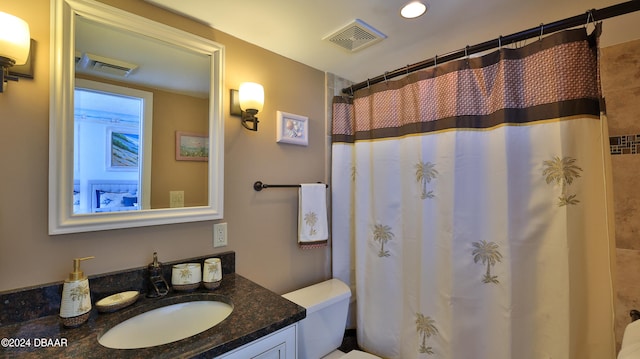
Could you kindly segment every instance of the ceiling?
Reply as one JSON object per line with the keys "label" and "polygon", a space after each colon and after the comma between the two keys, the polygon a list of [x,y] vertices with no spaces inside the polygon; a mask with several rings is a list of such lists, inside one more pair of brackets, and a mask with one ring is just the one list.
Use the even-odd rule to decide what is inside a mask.
{"label": "ceiling", "polygon": [[[214,0],[145,0],[151,3],[202,22],[214,28],[243,40],[320,70],[330,72],[351,81],[360,82],[432,57],[444,54],[486,41],[583,13],[590,9],[599,9],[622,2],[621,0],[424,0],[429,8],[426,14],[416,19],[405,20],[399,15],[400,7],[410,0]],[[384,40],[355,52],[351,52],[323,39],[356,19],[362,21],[387,36]],[[607,46],[640,38],[640,12],[605,20],[601,45]]]}
{"label": "ceiling", "polygon": [[[160,41],[148,36],[132,31],[126,31],[109,23],[105,23],[81,16],[76,16],[75,25],[75,33],[76,73],[105,78],[120,82],[140,85],[152,88],[157,88],[201,98],[208,98],[211,84],[210,77],[211,60],[210,56],[168,42],[164,39]],[[131,71],[125,71],[121,68],[131,68]]]}

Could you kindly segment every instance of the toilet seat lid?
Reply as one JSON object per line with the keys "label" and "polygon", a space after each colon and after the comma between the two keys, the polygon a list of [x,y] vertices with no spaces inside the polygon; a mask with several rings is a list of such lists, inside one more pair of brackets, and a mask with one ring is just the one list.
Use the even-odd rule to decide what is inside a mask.
{"label": "toilet seat lid", "polygon": [[353,351],[348,352],[345,356],[341,357],[341,359],[380,359],[380,357],[360,351],[356,350],[351,350]]}

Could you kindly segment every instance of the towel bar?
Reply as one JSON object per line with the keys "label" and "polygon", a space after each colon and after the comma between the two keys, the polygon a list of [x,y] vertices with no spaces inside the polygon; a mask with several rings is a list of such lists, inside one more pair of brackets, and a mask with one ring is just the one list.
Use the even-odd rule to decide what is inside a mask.
{"label": "towel bar", "polygon": [[[262,189],[271,188],[292,188],[301,187],[301,185],[299,184],[275,184],[277,185],[269,184],[264,184],[264,183],[260,181],[256,181],[253,186],[254,190],[257,191],[261,191]],[[328,188],[328,183],[324,185]],[[318,182],[316,183],[320,183],[322,182]]]}

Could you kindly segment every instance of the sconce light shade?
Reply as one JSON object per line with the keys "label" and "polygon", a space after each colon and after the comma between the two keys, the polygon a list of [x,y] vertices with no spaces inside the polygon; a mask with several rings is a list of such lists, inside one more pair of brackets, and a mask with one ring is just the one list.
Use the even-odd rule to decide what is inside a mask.
{"label": "sconce light shade", "polygon": [[8,68],[17,65],[22,65],[26,63],[29,57],[30,47],[31,42],[29,28],[28,24],[22,19],[0,11],[0,93],[4,92],[4,86],[7,80],[17,81],[17,76],[9,75]]}
{"label": "sconce light shade", "polygon": [[[264,99],[264,90],[262,85],[250,82],[246,82],[241,84],[238,91],[238,101],[241,112],[242,125],[246,128],[252,131],[258,131],[258,119],[255,115],[263,109]],[[233,90],[232,92],[232,103],[233,101]],[[233,108],[232,113],[233,115]]]}
{"label": "sconce light shade", "polygon": [[24,64],[27,60],[29,55],[30,41],[30,37],[29,26],[24,20],[4,12],[0,12],[0,58],[3,57],[9,60],[0,59],[0,65],[5,67]]}
{"label": "sconce light shade", "polygon": [[240,106],[243,111],[254,110],[258,112],[263,109],[264,99],[264,90],[262,85],[255,83],[249,82],[245,82],[240,85],[239,90],[239,100]]}

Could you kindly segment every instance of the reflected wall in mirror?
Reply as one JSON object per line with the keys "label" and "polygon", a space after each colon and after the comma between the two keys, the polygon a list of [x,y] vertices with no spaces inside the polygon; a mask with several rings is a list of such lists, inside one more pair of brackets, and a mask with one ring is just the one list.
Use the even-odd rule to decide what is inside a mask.
{"label": "reflected wall in mirror", "polygon": [[[49,233],[56,234],[215,219],[222,218],[223,166],[222,74],[224,47],[212,41],[91,0],[51,0],[55,9],[52,15],[53,52],[50,124]],[[208,161],[179,161],[176,157],[176,132],[200,133],[208,138]],[[182,194],[182,202],[170,201],[170,194],[176,191]]]}

